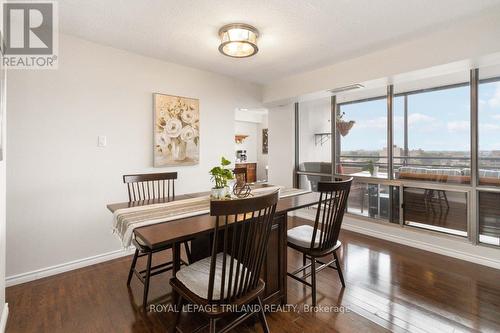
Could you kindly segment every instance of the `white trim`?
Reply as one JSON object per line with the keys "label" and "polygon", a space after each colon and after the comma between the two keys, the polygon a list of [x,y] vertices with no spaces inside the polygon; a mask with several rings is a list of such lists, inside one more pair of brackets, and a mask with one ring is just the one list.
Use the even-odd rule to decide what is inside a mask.
{"label": "white trim", "polygon": [[7,322],[8,318],[9,310],[8,303],[5,303],[3,309],[1,316],[0,323],[0,332],[3,333],[5,332]]}
{"label": "white trim", "polygon": [[[449,246],[440,246],[430,239],[427,241],[418,240],[412,237],[412,234],[418,233],[421,238],[427,236],[434,238],[440,238],[449,242],[451,238],[443,237],[439,235],[425,235],[417,230],[403,230],[400,226],[382,225],[381,223],[369,222],[365,219],[357,219],[349,216],[344,221],[342,225],[342,229],[352,231],[360,234],[374,237],[416,248],[451,257],[490,267],[500,269],[500,259],[493,258],[470,253],[465,251],[453,248]],[[294,215],[305,219],[314,220],[314,216],[306,212],[296,211]],[[358,221],[371,223],[377,228],[366,228],[357,223]],[[478,248],[472,244],[466,244],[472,248]],[[500,250],[493,249],[500,252]],[[459,242],[463,245],[463,242]]]}
{"label": "white trim", "polygon": [[8,287],[19,284],[28,282],[42,278],[92,265],[133,254],[133,249],[129,250],[122,249],[90,257],[76,260],[61,264],[48,267],[33,271],[6,277],[6,286]]}

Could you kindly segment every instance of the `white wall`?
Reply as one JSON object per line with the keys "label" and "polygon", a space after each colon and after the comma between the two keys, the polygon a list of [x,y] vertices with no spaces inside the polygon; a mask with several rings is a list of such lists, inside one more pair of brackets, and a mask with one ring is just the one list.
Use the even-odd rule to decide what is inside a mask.
{"label": "white wall", "polygon": [[[8,310],[5,303],[5,285],[6,251],[6,162],[7,158],[6,143],[6,112],[5,107],[6,87],[0,84],[0,96],[0,103],[4,104],[0,106],[4,111],[3,118],[0,122],[1,129],[0,130],[3,154],[3,159],[0,163],[0,317],[1,315],[0,324],[0,332],[6,323],[5,320],[7,319],[6,314]],[[0,0],[0,7],[2,4]],[[4,81],[5,85],[6,81]]]}
{"label": "white wall", "polygon": [[264,102],[270,105],[289,103],[295,101],[297,97],[306,94],[318,92],[355,83],[392,77],[401,73],[406,73],[444,64],[466,60],[458,66],[473,67],[484,61],[489,61],[483,56],[500,51],[500,12],[491,11],[480,16],[460,21],[443,29],[431,31],[427,34],[417,38],[409,38],[405,42],[374,52],[311,71],[279,79],[266,85],[263,90]]}
{"label": "white wall", "polygon": [[[257,135],[258,127],[258,123],[243,121],[235,121],[235,134],[245,135],[249,136],[241,143],[234,143],[234,150],[247,150],[247,162],[257,163],[257,159],[258,139]],[[235,153],[232,154],[235,156]]]}
{"label": "white wall", "polygon": [[268,158],[269,170],[269,183],[277,185],[281,185],[291,187],[293,183],[294,157],[295,156],[294,127],[294,104],[286,105],[269,109],[268,118],[269,134],[268,132],[269,144],[269,154]]}
{"label": "white wall", "polygon": [[329,121],[331,117],[331,105],[330,98],[323,98],[318,99],[299,103],[299,107],[300,111],[299,116],[300,121],[299,128],[300,132],[299,139],[299,150],[300,162],[331,162],[331,137],[322,144],[316,141],[315,133],[331,133],[331,124]]}
{"label": "white wall", "polygon": [[[208,173],[209,168],[218,163],[221,155],[230,156],[234,155],[234,111],[238,106],[260,108],[261,92],[258,86],[208,72],[164,62],[62,35],[60,39],[59,69],[42,71],[14,71],[9,78],[8,100],[9,116],[8,121],[9,163],[7,171],[7,277],[80,259],[112,252],[120,249],[119,241],[111,234],[111,215],[105,207],[108,203],[125,201],[127,197],[121,174],[138,172],[179,171],[179,179],[175,187],[178,194],[209,189],[211,185]],[[156,169],[152,168],[153,123],[152,92],[200,98],[201,134],[200,164],[196,166]],[[107,135],[108,147],[97,148],[97,135]]]}

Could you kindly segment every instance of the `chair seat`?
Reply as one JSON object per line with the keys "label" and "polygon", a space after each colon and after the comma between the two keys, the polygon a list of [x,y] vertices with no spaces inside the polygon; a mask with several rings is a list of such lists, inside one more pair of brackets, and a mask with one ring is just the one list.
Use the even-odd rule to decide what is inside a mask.
{"label": "chair seat", "polygon": [[[182,268],[176,273],[176,277],[186,288],[199,297],[204,299],[208,299],[208,293],[210,270],[211,257],[207,257]],[[218,253],[216,261],[216,267],[214,281],[214,286],[212,298],[214,300],[220,300],[222,275],[223,253]],[[227,296],[229,280],[230,263],[231,257],[230,255],[226,254],[226,266],[224,294]],[[234,261],[233,268],[232,289],[234,287],[236,277],[237,263],[238,262]],[[241,267],[244,266],[240,264],[238,282],[244,277],[246,270]]]}
{"label": "chair seat", "polygon": [[[303,248],[309,249],[311,246],[311,241],[313,236],[314,228],[309,225],[301,225],[288,230],[287,233],[287,241],[290,243]],[[315,239],[314,244],[314,248],[318,247],[322,231],[318,230]],[[334,248],[338,248],[342,244],[338,240]]]}

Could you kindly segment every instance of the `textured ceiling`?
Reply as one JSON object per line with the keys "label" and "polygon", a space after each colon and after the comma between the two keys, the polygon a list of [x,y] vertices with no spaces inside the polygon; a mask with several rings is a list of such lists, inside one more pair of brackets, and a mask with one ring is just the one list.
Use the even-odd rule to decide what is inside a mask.
{"label": "textured ceiling", "polygon": [[[290,75],[313,69],[394,44],[406,38],[415,37],[449,25],[459,20],[489,10],[499,10],[500,0],[285,0],[95,0],[59,0],[60,28],[62,32],[103,44],[176,63],[207,70],[258,83],[266,83]],[[223,25],[232,22],[242,22],[252,24],[261,31],[262,36],[259,42],[260,52],[255,57],[244,59],[232,59],[219,54],[217,30]]]}

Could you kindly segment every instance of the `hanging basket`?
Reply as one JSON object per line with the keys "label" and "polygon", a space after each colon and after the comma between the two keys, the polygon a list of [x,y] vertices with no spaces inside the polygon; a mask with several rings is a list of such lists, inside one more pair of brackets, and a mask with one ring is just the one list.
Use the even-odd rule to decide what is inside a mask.
{"label": "hanging basket", "polygon": [[355,123],[355,121],[348,121],[339,120],[341,121],[337,121],[336,125],[337,129],[342,136],[345,137],[349,132],[354,125]]}

